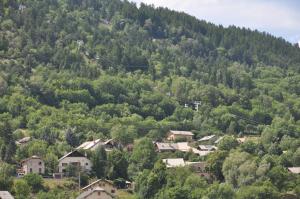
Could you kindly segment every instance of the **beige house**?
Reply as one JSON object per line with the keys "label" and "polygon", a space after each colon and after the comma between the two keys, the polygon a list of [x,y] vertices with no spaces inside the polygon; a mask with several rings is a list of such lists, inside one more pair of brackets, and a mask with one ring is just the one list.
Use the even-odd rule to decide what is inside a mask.
{"label": "beige house", "polygon": [[25,159],[21,161],[21,167],[17,172],[19,176],[25,175],[30,173],[43,174],[45,173],[45,166],[44,162],[40,157],[36,156],[32,156],[32,157]]}
{"label": "beige house", "polygon": [[82,187],[82,191],[87,191],[95,189],[98,187],[102,188],[103,189],[108,193],[113,196],[117,195],[116,194],[117,188],[115,187],[111,181],[103,179],[98,179],[100,180],[97,180],[83,188]]}
{"label": "beige house", "polygon": [[81,193],[76,199],[111,199],[115,197],[109,193],[104,189],[100,187],[95,187],[94,189],[88,190]]}
{"label": "beige house", "polygon": [[170,141],[174,141],[180,139],[186,139],[186,141],[192,141],[193,139],[194,134],[192,132],[188,131],[178,131],[170,130],[168,134],[167,139]]}
{"label": "beige house", "polygon": [[65,155],[58,160],[59,163],[58,168],[60,173],[64,173],[66,172],[66,168],[70,165],[76,166],[80,167],[83,171],[90,171],[92,167],[92,163],[91,162],[86,156],[79,152],[80,151],[75,150]]}

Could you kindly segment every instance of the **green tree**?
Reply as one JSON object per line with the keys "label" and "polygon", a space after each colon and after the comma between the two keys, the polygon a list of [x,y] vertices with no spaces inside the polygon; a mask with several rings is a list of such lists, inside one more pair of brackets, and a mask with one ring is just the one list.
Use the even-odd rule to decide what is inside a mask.
{"label": "green tree", "polygon": [[206,194],[205,198],[210,199],[230,199],[235,198],[235,193],[233,189],[230,185],[224,183],[220,184],[215,183],[209,187]]}
{"label": "green tree", "polygon": [[143,138],[134,144],[133,152],[132,153],[130,159],[130,167],[133,168],[138,172],[143,170],[144,169],[152,169],[156,159],[156,154],[154,146],[151,140],[147,138]]}
{"label": "green tree", "polygon": [[115,179],[120,178],[127,179],[128,177],[127,171],[128,163],[123,152],[118,150],[113,150],[113,151],[109,153],[108,158],[109,165],[108,176],[111,179]]}
{"label": "green tree", "polygon": [[38,193],[37,192],[43,189],[43,179],[40,175],[32,173],[30,174],[28,174],[23,177],[23,178],[31,188],[34,193]]}
{"label": "green tree", "polygon": [[236,148],[238,146],[238,142],[234,137],[230,136],[224,136],[222,140],[219,142],[218,147],[221,150],[230,150]]}
{"label": "green tree", "polygon": [[97,177],[97,178],[101,178],[106,177],[107,165],[107,155],[105,149],[102,147],[98,147],[94,153],[93,152],[92,159],[93,166],[92,169],[93,171]]}
{"label": "green tree", "polygon": [[20,179],[21,180],[17,180],[14,182],[14,186],[13,189],[15,193],[16,198],[19,199],[24,199],[29,198],[29,196],[31,192],[31,188],[27,183],[27,181]]}

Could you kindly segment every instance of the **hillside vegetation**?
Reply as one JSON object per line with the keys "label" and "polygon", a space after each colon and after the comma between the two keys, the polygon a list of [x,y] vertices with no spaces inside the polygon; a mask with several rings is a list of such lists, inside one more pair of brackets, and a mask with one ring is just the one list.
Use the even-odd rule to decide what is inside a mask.
{"label": "hillside vegetation", "polygon": [[[58,158],[86,140],[115,138],[123,146],[134,143],[134,149],[132,153],[117,150],[108,155],[107,176],[113,180],[120,178],[137,181],[136,198],[215,198],[279,198],[281,194],[289,192],[300,194],[300,177],[287,172],[286,167],[300,166],[300,49],[284,40],[265,33],[232,26],[227,28],[199,20],[184,13],[180,13],[163,8],[156,8],[142,4],[138,7],[129,1],[110,0],[0,0],[0,172],[0,188],[17,193],[10,178],[14,173],[13,166],[22,159],[35,155],[45,158],[49,173],[55,171]],[[233,145],[228,136],[228,146],[207,157],[211,171],[216,175],[216,182],[211,184],[183,169],[173,173],[167,172],[161,163],[151,144],[153,140],[162,140],[170,129],[183,130],[193,130],[196,139],[209,134],[260,137],[257,142],[250,141],[238,146]],[[28,135],[34,139],[24,147],[17,147],[15,141]],[[46,197],[47,192],[41,188],[40,197]],[[194,104],[197,100],[201,103],[197,111]],[[51,191],[48,195],[55,195],[56,191]],[[185,155],[185,159],[194,159]],[[61,193],[62,198],[67,196]]]}

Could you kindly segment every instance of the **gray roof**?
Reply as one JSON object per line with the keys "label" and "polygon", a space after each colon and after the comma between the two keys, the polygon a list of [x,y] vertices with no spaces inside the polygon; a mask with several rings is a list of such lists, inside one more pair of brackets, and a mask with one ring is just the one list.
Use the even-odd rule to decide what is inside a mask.
{"label": "gray roof", "polygon": [[216,136],[214,135],[208,135],[210,136],[205,136],[202,138],[197,141],[206,141],[210,140]]}
{"label": "gray roof", "polygon": [[208,150],[208,151],[212,150],[216,150],[218,148],[216,146],[212,145],[200,145],[197,147],[201,150]]}
{"label": "gray roof", "polygon": [[86,186],[81,189],[84,190],[99,182],[101,181],[102,182],[106,182],[112,185],[113,186],[114,186],[112,181],[104,179],[99,179]]}
{"label": "gray roof", "polygon": [[103,192],[107,193],[107,195],[111,196],[112,199],[113,197],[113,195],[112,195],[106,191],[102,188],[101,187],[98,187],[94,188],[94,189],[82,192],[76,199],[84,199],[88,196],[94,192]]}
{"label": "gray roof", "polygon": [[0,191],[0,199],[14,199],[14,197],[7,191]]}
{"label": "gray roof", "polygon": [[176,150],[177,146],[174,146],[177,144],[167,143],[157,143],[159,142],[155,143],[158,149],[161,150]]}

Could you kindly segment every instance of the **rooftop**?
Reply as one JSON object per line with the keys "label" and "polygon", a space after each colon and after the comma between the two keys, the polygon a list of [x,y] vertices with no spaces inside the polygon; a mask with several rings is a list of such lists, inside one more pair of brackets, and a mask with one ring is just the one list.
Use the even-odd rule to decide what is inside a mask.
{"label": "rooftop", "polygon": [[194,134],[192,132],[188,131],[180,131],[170,130],[170,134],[171,133],[175,135],[180,135],[193,136]]}
{"label": "rooftop", "polygon": [[82,188],[82,190],[84,190],[97,183],[103,181],[108,183],[112,185],[113,185],[113,182],[105,179],[99,179],[97,180]]}
{"label": "rooftop", "polygon": [[214,135],[208,135],[210,136],[205,136],[202,138],[197,141],[206,141],[210,140],[216,136]]}
{"label": "rooftop", "polygon": [[94,189],[82,192],[76,199],[84,199],[86,198],[94,192],[104,192],[111,196],[112,199],[113,197],[113,196],[102,188],[98,186],[99,187],[94,188]]}
{"label": "rooftop", "polygon": [[14,199],[14,197],[7,191],[0,191],[0,199]]}
{"label": "rooftop", "polygon": [[200,145],[197,147],[201,150],[207,150],[208,151],[215,150],[218,148],[216,146],[212,145]]}
{"label": "rooftop", "polygon": [[288,167],[288,169],[291,173],[298,174],[300,173],[300,167]]}
{"label": "rooftop", "polygon": [[87,157],[78,151],[76,150],[75,150],[73,151],[72,151],[66,154],[57,161],[60,161],[67,157]]}

